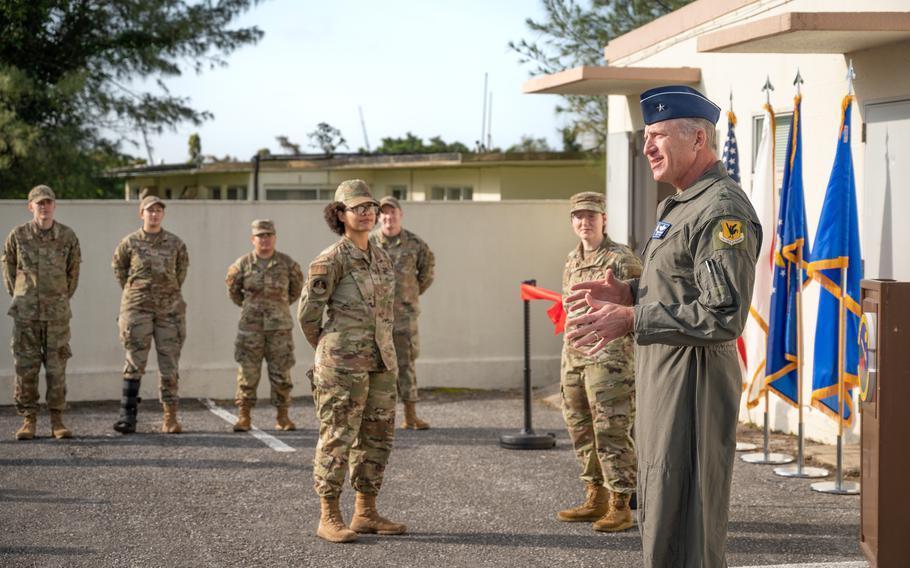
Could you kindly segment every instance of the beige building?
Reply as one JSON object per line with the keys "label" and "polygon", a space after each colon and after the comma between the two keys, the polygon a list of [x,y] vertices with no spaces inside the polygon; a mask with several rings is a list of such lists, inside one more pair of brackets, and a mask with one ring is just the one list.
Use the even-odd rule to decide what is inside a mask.
{"label": "beige building", "polygon": [[[910,194],[894,190],[893,184],[910,176],[910,14],[907,0],[699,0],[611,41],[604,50],[607,67],[582,67],[530,80],[523,86],[526,93],[609,95],[608,171],[606,188],[612,235],[640,247],[654,229],[656,204],[673,190],[655,183],[642,153],[643,125],[638,96],[645,89],[668,84],[688,84],[700,90],[727,111],[732,92],[732,109],[738,118],[737,130],[742,186],[748,190],[752,181],[752,167],[761,131],[762,106],[767,98],[762,88],[768,78],[775,88],[769,98],[777,117],[777,166],[782,172],[786,138],[792,118],[797,70],[802,77],[803,176],[809,237],[814,237],[833,161],[840,121],[841,101],[848,91],[847,74],[850,61],[855,69],[852,142],[865,277],[910,280],[910,255],[897,254],[895,244],[910,241],[910,225],[893,222],[910,213]],[[818,285],[813,283],[804,294],[804,376],[811,382]],[[831,441],[837,425],[813,409],[808,411],[807,435]],[[791,430],[796,426],[796,410],[778,401],[772,407],[772,427]],[[724,141],[728,125],[723,115],[718,125],[718,140]],[[760,422],[760,407],[749,416]],[[809,384],[803,398],[809,401]]]}
{"label": "beige building", "polygon": [[117,170],[114,174],[125,179],[125,198],[136,199],[141,188],[148,186],[164,198],[254,201],[293,200],[331,200],[335,189],[343,179],[361,178],[369,183],[377,197],[389,195],[412,201],[493,201],[519,199],[553,199],[566,198],[577,192],[604,186],[603,158],[584,153],[545,152],[541,153],[498,153],[476,154],[452,153],[376,156],[340,155],[330,158],[321,155],[267,156],[248,162],[226,162],[145,166]]}

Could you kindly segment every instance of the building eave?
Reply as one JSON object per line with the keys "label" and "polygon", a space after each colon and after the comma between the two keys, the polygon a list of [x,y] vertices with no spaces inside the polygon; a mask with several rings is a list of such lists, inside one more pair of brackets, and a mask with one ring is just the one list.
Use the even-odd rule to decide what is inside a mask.
{"label": "building eave", "polygon": [[557,73],[534,77],[523,84],[523,93],[534,94],[588,95],[629,95],[638,94],[650,88],[670,83],[681,84],[698,84],[702,78],[700,68],[686,67],[663,68],[653,67],[620,67],[582,66]]}
{"label": "building eave", "polygon": [[910,39],[910,12],[789,12],[740,25],[729,27],[698,37],[698,52],[715,53],[778,53],[825,54],[850,53]]}

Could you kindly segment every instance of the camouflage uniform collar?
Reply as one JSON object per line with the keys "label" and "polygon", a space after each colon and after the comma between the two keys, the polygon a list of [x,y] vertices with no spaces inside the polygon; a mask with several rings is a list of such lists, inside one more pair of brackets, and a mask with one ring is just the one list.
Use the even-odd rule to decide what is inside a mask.
{"label": "camouflage uniform collar", "polygon": [[167,231],[162,228],[159,232],[155,233],[150,233],[145,231],[144,228],[140,227],[139,232],[140,237],[144,240],[148,241],[165,240],[167,236]]}
{"label": "camouflage uniform collar", "polygon": [[368,239],[368,250],[365,251],[358,248],[354,242],[345,235],[342,239],[343,244],[347,247],[349,256],[354,259],[361,259],[369,263],[373,255],[372,247],[374,246]]}
{"label": "camouflage uniform collar", "polygon": [[[614,245],[608,234],[605,233],[602,241],[597,249],[590,251],[590,258],[595,255],[608,250]],[[573,252],[575,260],[580,260],[585,259],[585,252],[583,243],[580,241]]]}
{"label": "camouflage uniform collar", "polygon": [[382,244],[402,244],[406,242],[408,231],[402,227],[402,228],[398,235],[392,237],[388,237],[379,230],[379,239]]}
{"label": "camouflage uniform collar", "polygon": [[55,240],[58,238],[60,230],[59,228],[59,224],[55,219],[50,229],[45,230],[40,228],[37,222],[33,220],[29,224],[33,235],[38,237],[47,236]]}
{"label": "camouflage uniform collar", "polygon": [[722,162],[718,160],[702,174],[702,176],[682,192],[669,198],[671,200],[679,202],[691,201],[717,182],[727,176],[726,170],[723,167]]}
{"label": "camouflage uniform collar", "polygon": [[270,258],[262,258],[257,255],[255,251],[251,251],[248,255],[249,262],[255,266],[259,266],[260,261],[265,261],[265,268],[270,268],[276,264],[279,252],[275,250]]}

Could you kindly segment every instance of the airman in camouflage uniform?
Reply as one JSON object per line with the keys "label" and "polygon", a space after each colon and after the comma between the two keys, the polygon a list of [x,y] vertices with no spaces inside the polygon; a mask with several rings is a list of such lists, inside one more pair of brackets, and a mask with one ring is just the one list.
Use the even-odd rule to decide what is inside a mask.
{"label": "airman in camouflage uniform", "polygon": [[121,433],[135,433],[139,385],[145,370],[151,343],[154,337],[159,369],[159,391],[164,413],[162,433],[178,433],[183,430],[177,419],[179,359],[186,333],[185,315],[186,306],[180,289],[186,277],[189,261],[186,247],[181,239],[161,227],[165,204],[158,196],[147,196],[140,203],[140,216],[143,220],[143,227],[123,238],[114,252],[112,265],[115,276],[123,290],[119,318],[120,339],[126,351],[126,361],[123,373],[123,392],[120,417],[113,427]]}
{"label": "airman in camouflage uniform", "polygon": [[24,419],[22,427],[16,432],[16,439],[27,440],[35,436],[39,396],[38,387],[40,368],[44,364],[47,389],[45,397],[51,415],[52,433],[55,438],[69,438],[73,435],[62,423],[62,413],[65,407],[66,385],[65,374],[67,361],[72,355],[69,345],[71,312],[69,302],[77,288],[81,258],[79,242],[72,229],[54,220],[56,197],[50,186],[38,185],[28,193],[28,209],[33,213],[33,220],[14,228],[6,239],[2,254],[4,284],[13,301],[8,313],[13,318],[12,347],[16,376],[14,397],[17,411]]}
{"label": "airman in camouflage uniform", "polygon": [[235,403],[239,410],[239,420],[234,424],[233,431],[248,431],[251,427],[250,412],[256,401],[263,357],[266,361],[271,389],[271,402],[277,409],[276,430],[294,430],[296,426],[288,415],[292,386],[290,371],[295,363],[292,320],[289,307],[301,295],[303,276],[300,265],[287,255],[275,250],[276,233],[274,223],[265,219],[252,221],[252,242],[255,250],[241,257],[229,267],[226,279],[227,292],[231,300],[242,308],[235,348],[235,358],[239,365]]}
{"label": "airman in camouflage uniform", "polygon": [[380,230],[371,234],[371,240],[388,253],[392,261],[396,277],[395,296],[395,320],[393,336],[398,363],[397,391],[404,406],[404,419],[401,428],[418,430],[429,429],[429,424],[417,417],[416,410],[418,395],[415,361],[419,354],[419,340],[417,322],[420,311],[419,298],[433,282],[435,261],[434,255],[426,243],[414,233],[401,227],[403,212],[397,198],[385,196],[380,202]]}
{"label": "airman in camouflage uniform", "polygon": [[[564,343],[561,366],[561,387],[564,417],[582,470],[581,478],[587,483],[587,500],[581,506],[561,511],[557,517],[564,521],[594,521],[593,529],[603,531],[619,531],[632,527],[632,514],[628,507],[628,499],[636,488],[636,455],[631,433],[634,417],[634,343],[630,334],[609,343],[604,350],[594,355],[588,355],[574,348],[567,339]],[[608,269],[621,279],[636,278],[641,274],[641,263],[629,247],[613,242],[605,232],[604,194],[584,191],[571,197],[572,227],[581,240],[577,248],[568,255],[562,280],[563,298],[571,295],[571,287],[580,282],[604,279]]]}
{"label": "airman in camouflage uniform", "polygon": [[[315,350],[315,366],[312,378],[316,411],[321,425],[314,463],[314,487],[321,500],[322,513],[317,535],[331,542],[356,541],[357,533],[402,534],[406,529],[405,525],[388,521],[376,512],[375,499],[381,487],[394,436],[397,363],[393,340],[394,278],[392,262],[382,249],[369,241],[369,232],[375,223],[378,204],[373,198],[366,183],[361,180],[348,180],[339,185],[333,202],[326,207],[325,218],[331,229],[344,237],[321,253],[309,266],[307,281],[298,307],[298,320],[305,336]],[[347,467],[351,469],[351,483],[356,491],[355,512],[349,529],[344,523],[338,506]]]}

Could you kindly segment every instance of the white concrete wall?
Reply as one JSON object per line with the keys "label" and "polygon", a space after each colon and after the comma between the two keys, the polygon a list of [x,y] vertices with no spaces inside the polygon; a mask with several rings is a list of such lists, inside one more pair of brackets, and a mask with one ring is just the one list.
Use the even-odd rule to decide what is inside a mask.
{"label": "white concrete wall", "polygon": [[[436,282],[422,298],[421,353],[417,368],[420,386],[488,388],[521,387],[523,362],[521,280],[536,278],[540,285],[558,291],[565,257],[575,239],[568,222],[568,202],[538,200],[485,203],[407,203],[404,225],[424,237],[437,255]],[[223,282],[228,265],[250,249],[249,223],[254,218],[271,217],[278,226],[278,249],[289,254],[304,266],[336,239],[322,220],[322,203],[234,203],[175,200],[166,209],[165,227],[179,235],[189,247],[190,267],[184,293],[188,306],[188,334],[181,361],[181,396],[232,399],[235,386],[234,340],[239,310],[227,298]],[[120,292],[110,267],[112,251],[122,237],[140,226],[135,202],[101,201],[60,201],[56,218],[74,229],[81,242],[83,262],[79,287],[73,299],[72,344],[74,355],[68,367],[68,400],[119,399],[123,356],[116,325]],[[557,381],[562,336],[555,336],[545,313],[548,302],[532,303],[532,380],[538,385]],[[0,327],[0,404],[12,404],[14,378],[10,344],[11,319]],[[313,351],[297,329],[297,365],[293,372],[296,396],[310,393],[303,374],[312,362]],[[14,226],[31,219],[23,202],[0,201],[0,231],[4,238]],[[154,400],[157,392],[156,360],[152,354],[141,396]],[[0,312],[7,313],[10,299],[1,293]],[[268,397],[268,381],[263,377],[259,397]]]}
{"label": "white concrete wall", "polygon": [[[852,119],[855,129],[851,140],[857,188],[860,225],[863,221],[864,144],[859,134],[866,103],[910,98],[910,81],[905,70],[910,57],[910,43],[906,42],[884,46],[852,54],[752,54],[698,53],[697,36],[731,24],[742,24],[785,12],[815,11],[902,11],[907,9],[906,0],[877,0],[863,3],[846,0],[765,0],[631,55],[611,62],[611,65],[653,67],[700,67],[703,82],[696,86],[724,109],[718,125],[718,141],[721,148],[726,138],[730,91],[734,94],[733,109],[738,119],[736,130],[739,151],[742,186],[748,190],[752,182],[753,117],[761,115],[766,95],[760,90],[768,76],[775,87],[769,102],[777,113],[793,112],[795,89],[792,84],[798,68],[805,82],[802,87],[803,174],[809,241],[814,239],[834,156],[842,98],[847,93],[846,74],[849,59],[854,59],[857,101],[853,104]],[[819,288],[814,282],[806,291],[803,301],[804,379],[806,437],[832,443],[836,437],[837,423],[810,406],[813,351]],[[637,96],[609,96],[611,140],[621,133],[643,129],[643,124]],[[773,429],[796,433],[798,421],[796,409],[771,395],[770,422]],[[759,423],[764,420],[761,406],[751,410],[743,408],[742,420]],[[607,191],[622,191],[629,187],[628,175],[621,179],[609,178],[617,185]],[[859,423],[858,419],[847,433],[847,441],[858,441]],[[612,164],[625,157],[621,151],[614,152],[611,145],[607,161]],[[863,243],[864,248],[878,243]]]}

